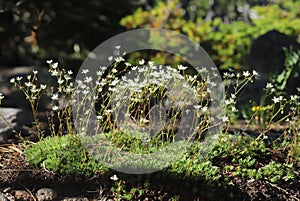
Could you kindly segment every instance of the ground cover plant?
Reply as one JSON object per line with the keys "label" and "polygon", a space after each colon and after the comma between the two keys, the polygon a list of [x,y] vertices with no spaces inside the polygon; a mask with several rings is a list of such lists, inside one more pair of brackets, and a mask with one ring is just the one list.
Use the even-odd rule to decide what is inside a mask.
{"label": "ground cover plant", "polygon": [[[127,64],[121,54],[115,57],[109,58],[112,67],[108,73],[108,79],[103,79],[102,74],[107,67],[100,67],[97,73],[99,78],[96,85],[89,85],[93,81],[87,69],[83,69],[84,78],[79,85],[74,84],[71,77],[73,73],[62,68],[56,63],[51,60],[47,61],[51,75],[57,79],[57,85],[48,88],[51,100],[52,111],[48,111],[48,120],[51,132],[51,136],[46,136],[40,125],[37,113],[38,102],[43,93],[47,90],[44,84],[37,85],[36,70],[31,76],[11,78],[11,83],[24,92],[34,114],[34,124],[40,140],[36,143],[30,142],[26,143],[24,152],[29,163],[49,171],[57,172],[64,175],[70,175],[82,177],[91,177],[99,175],[107,179],[106,191],[117,200],[131,200],[144,199],[151,194],[149,189],[165,189],[169,200],[190,200],[203,197],[208,200],[216,199],[216,192],[234,188],[238,179],[249,182],[254,181],[266,182],[280,191],[282,185],[299,185],[299,162],[300,158],[299,129],[299,94],[286,96],[272,78],[265,88],[265,94],[260,104],[237,105],[237,99],[244,87],[255,80],[258,75],[257,71],[229,72],[223,74],[223,79],[226,84],[226,88],[229,92],[223,101],[227,112],[218,117],[224,125],[220,135],[209,153],[203,157],[203,139],[212,122],[209,111],[210,102],[208,94],[207,82],[199,77],[185,74],[186,67],[181,65],[166,67],[159,66],[152,62],[141,59],[138,65]],[[114,152],[107,152],[100,156],[89,152],[83,144],[84,140],[90,140],[91,136],[87,138],[78,137],[85,134],[84,129],[76,130],[76,126],[83,128],[90,123],[89,118],[94,108],[85,108],[84,116],[78,116],[81,125],[76,125],[72,115],[71,105],[75,106],[79,111],[81,106],[85,107],[84,102],[72,102],[77,94],[75,87],[81,87],[77,90],[87,97],[92,86],[99,92],[93,103],[101,100],[103,104],[97,110],[97,117],[95,133],[100,134],[92,137],[94,143],[96,137],[100,147],[104,139],[111,141],[109,145],[128,152],[148,154],[153,153],[165,147],[176,140],[176,123],[185,109],[184,105],[189,103],[190,97],[184,94],[173,96],[158,83],[168,82],[168,72],[173,79],[172,71],[177,73],[176,80],[185,79],[186,83],[194,87],[192,92],[198,101],[194,107],[195,117],[199,117],[195,133],[188,137],[193,143],[188,147],[180,158],[167,167],[158,172],[142,176],[136,176],[115,172],[98,161]],[[112,100],[113,93],[118,87],[127,86],[131,81],[117,77],[116,67],[122,62],[131,70],[137,69],[144,73],[144,66],[155,69],[160,69],[165,76],[157,75],[149,69],[147,76],[162,80],[154,84],[155,79],[149,79],[149,83],[144,83],[131,94],[131,98],[126,110],[127,120],[120,128],[111,117],[113,113]],[[148,122],[153,120],[150,115],[152,98],[158,100],[157,104],[163,104],[169,107],[167,115],[169,125],[163,125],[162,130],[150,137],[145,135],[145,131],[151,133]],[[292,67],[299,68],[299,53],[291,53],[291,57],[286,61],[286,72]],[[137,162],[137,167],[152,164],[142,160]],[[239,193],[228,195],[226,199],[234,199]],[[295,192],[289,198],[296,199],[300,192]],[[159,114],[159,118],[158,122],[162,121],[164,117]],[[179,105],[175,104],[180,101],[185,104]],[[276,196],[264,194],[265,197]],[[118,110],[122,106],[115,105]],[[112,156],[110,160],[118,160]],[[280,134],[274,136],[275,131]],[[120,50],[119,45],[115,50]],[[140,84],[139,80],[134,81]],[[170,156],[161,156],[166,158]],[[178,183],[182,184],[176,187]]]}

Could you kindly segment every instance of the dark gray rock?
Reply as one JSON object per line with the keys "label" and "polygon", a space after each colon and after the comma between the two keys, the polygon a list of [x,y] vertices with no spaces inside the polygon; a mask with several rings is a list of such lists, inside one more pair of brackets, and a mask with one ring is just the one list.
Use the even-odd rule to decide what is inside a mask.
{"label": "dark gray rock", "polygon": [[[247,61],[248,69],[246,70],[256,70],[259,74],[259,80],[246,86],[245,93],[248,96],[244,99],[253,99],[258,104],[263,93],[263,89],[266,85],[269,80],[270,75],[278,75],[282,72],[285,67],[284,65],[286,57],[283,48],[290,48],[294,51],[300,50],[300,45],[295,39],[280,32],[276,30],[272,30],[260,36],[252,42],[250,54]],[[286,94],[297,94],[297,89],[300,85],[300,76],[296,77],[300,73],[300,69],[294,69],[291,76],[288,81],[285,90]]]}
{"label": "dark gray rock", "polygon": [[50,188],[42,188],[38,190],[36,194],[36,197],[38,201],[52,201],[56,199],[57,198],[57,194],[55,190]]}
{"label": "dark gray rock", "polygon": [[31,112],[16,108],[0,108],[0,144],[6,143],[9,137],[11,137],[14,133],[15,132],[21,132],[22,130],[22,126],[32,124],[33,120],[33,118],[31,114]]}

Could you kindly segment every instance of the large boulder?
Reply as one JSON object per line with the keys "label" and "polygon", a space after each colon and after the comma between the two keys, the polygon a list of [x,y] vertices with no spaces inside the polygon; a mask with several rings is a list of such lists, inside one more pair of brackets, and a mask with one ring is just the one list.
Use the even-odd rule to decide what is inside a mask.
{"label": "large boulder", "polygon": [[13,135],[27,130],[22,129],[24,125],[31,125],[33,121],[33,117],[31,113],[29,111],[25,111],[21,109],[15,108],[0,108],[0,144],[6,143],[9,138]]}
{"label": "large boulder", "polygon": [[[285,53],[283,48],[290,48],[294,51],[300,50],[300,44],[296,40],[291,37],[284,34],[276,30],[272,30],[260,36],[253,41],[247,63],[250,70],[256,70],[259,74],[259,80],[247,86],[246,90],[246,94],[250,95],[255,101],[258,104],[263,93],[263,89],[266,85],[269,80],[270,75],[278,75],[282,72],[285,67],[284,65],[286,57]],[[286,94],[293,94],[297,93],[297,89],[300,85],[300,77],[298,76],[300,69],[294,69],[292,74],[287,83],[285,90]]]}

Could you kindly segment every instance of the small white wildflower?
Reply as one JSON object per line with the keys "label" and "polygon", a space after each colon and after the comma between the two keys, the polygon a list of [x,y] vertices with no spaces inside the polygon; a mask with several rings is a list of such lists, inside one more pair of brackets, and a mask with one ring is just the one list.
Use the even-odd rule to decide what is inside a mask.
{"label": "small white wildflower", "polygon": [[53,70],[55,71],[52,71],[51,76],[57,76],[58,75],[58,71],[57,70]]}
{"label": "small white wildflower", "polygon": [[275,103],[275,104],[280,102],[283,98],[283,96],[278,96],[280,97],[273,97],[272,101]]}
{"label": "small white wildflower", "polygon": [[273,88],[273,84],[271,83],[267,83],[266,88],[267,89],[272,89]]}
{"label": "small white wildflower", "polygon": [[252,72],[254,76],[258,76],[258,72],[254,70],[252,71],[254,72]]}
{"label": "small white wildflower", "polygon": [[143,59],[139,61],[139,65],[144,65],[145,61],[144,59]]}
{"label": "small white wildflower", "polygon": [[83,69],[82,72],[82,74],[87,74],[89,71],[89,69]]}
{"label": "small white wildflower", "polygon": [[71,79],[72,78],[68,75],[64,75],[65,80],[67,80],[67,81]]}
{"label": "small white wildflower", "polygon": [[200,109],[201,107],[201,105],[195,105],[194,108],[196,109]]}
{"label": "small white wildflower", "polygon": [[108,59],[109,63],[110,62],[113,60],[113,56],[109,56]]}
{"label": "small white wildflower", "polygon": [[108,109],[103,111],[106,113],[112,113],[112,110],[110,109]]}
{"label": "small white wildflower", "polygon": [[297,95],[291,95],[290,97],[291,101],[295,101],[300,97]]}
{"label": "small white wildflower", "polygon": [[178,70],[186,70],[188,68],[182,65],[178,65]]}
{"label": "small white wildflower", "polygon": [[92,82],[93,78],[92,80],[92,77],[85,77],[84,80],[85,83],[88,83]]}
{"label": "small white wildflower", "polygon": [[119,57],[115,58],[115,61],[119,63],[120,62],[125,61],[126,60],[122,57]]}
{"label": "small white wildflower", "polygon": [[38,72],[37,70],[33,70],[33,74],[35,75],[39,73]]}
{"label": "small white wildflower", "polygon": [[57,83],[58,81],[58,84],[63,84],[65,81],[62,79],[58,79]]}
{"label": "small white wildflower", "polygon": [[119,45],[114,47],[116,48],[114,49],[118,50],[122,47]]}
{"label": "small white wildflower", "polygon": [[99,120],[103,119],[103,116],[96,116],[97,120]]}
{"label": "small white wildflower", "polygon": [[50,60],[46,60],[47,65],[48,64],[51,64],[53,61],[51,58]]}
{"label": "small white wildflower", "polygon": [[110,177],[111,180],[116,181],[120,178],[116,177],[118,176],[114,174],[112,177]]}
{"label": "small white wildflower", "polygon": [[28,87],[30,87],[34,85],[30,82],[25,82],[25,85]]}
{"label": "small white wildflower", "polygon": [[118,70],[114,68],[113,70],[112,68],[112,73],[117,73],[118,71]]}
{"label": "small white wildflower", "polygon": [[28,75],[27,78],[29,81],[31,79],[31,75]]}
{"label": "small white wildflower", "polygon": [[202,107],[201,111],[202,109],[202,112],[206,112],[208,109],[208,107],[207,106],[203,106],[205,107]]}
{"label": "small white wildflower", "polygon": [[102,74],[102,71],[98,71],[96,72],[97,76],[102,76],[103,72]]}
{"label": "small white wildflower", "polygon": [[58,67],[58,63],[57,62],[52,64],[52,68],[54,68],[54,69]]}
{"label": "small white wildflower", "polygon": [[244,71],[243,74],[243,76],[247,77],[251,76],[250,75],[249,71]]}
{"label": "small white wildflower", "polygon": [[223,122],[228,122],[229,120],[227,116],[223,116],[221,117],[222,121]]}
{"label": "small white wildflower", "polygon": [[11,78],[10,81],[10,83],[15,83],[15,78]]}
{"label": "small white wildflower", "polygon": [[23,77],[19,76],[16,78],[18,81],[21,81]]}
{"label": "small white wildflower", "polygon": [[140,118],[140,122],[144,123],[148,123],[150,121],[145,118]]}
{"label": "small white wildflower", "polygon": [[232,106],[231,109],[233,112],[237,112],[238,111],[236,107],[234,106]]}
{"label": "small white wildflower", "polygon": [[57,109],[58,111],[59,107],[55,105],[55,106],[52,107],[52,110],[56,111]]}
{"label": "small white wildflower", "polygon": [[31,89],[29,90],[33,93],[35,93],[39,91],[39,89],[37,89],[36,85],[32,85]]}
{"label": "small white wildflower", "polygon": [[116,86],[116,85],[119,81],[120,80],[116,79],[112,81],[111,84],[112,86]]}
{"label": "small white wildflower", "polygon": [[51,99],[54,100],[59,100],[59,95],[56,93],[52,95]]}
{"label": "small white wildflower", "polygon": [[0,94],[0,100],[1,100],[6,97],[1,93]]}
{"label": "small white wildflower", "polygon": [[70,75],[74,74],[73,73],[72,70],[68,70],[67,74],[68,73]]}
{"label": "small white wildflower", "polygon": [[235,102],[233,98],[230,98],[225,100],[225,105],[228,105],[236,103]]}
{"label": "small white wildflower", "polygon": [[128,67],[132,65],[133,64],[131,64],[127,62],[125,62],[125,65]]}
{"label": "small white wildflower", "polygon": [[85,95],[89,94],[91,92],[88,90],[84,90],[81,92]]}
{"label": "small white wildflower", "polygon": [[148,65],[150,66],[154,66],[154,62],[150,61],[148,61]]}
{"label": "small white wildflower", "polygon": [[46,89],[47,85],[45,84],[40,84],[40,89],[42,90]]}

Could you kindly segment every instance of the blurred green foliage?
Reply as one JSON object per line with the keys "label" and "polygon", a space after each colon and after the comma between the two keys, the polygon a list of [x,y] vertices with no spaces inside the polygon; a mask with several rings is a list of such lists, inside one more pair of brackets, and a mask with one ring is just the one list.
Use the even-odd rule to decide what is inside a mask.
{"label": "blurred green foliage", "polygon": [[[186,35],[191,39],[201,44],[210,55],[216,64],[222,69],[232,68],[239,69],[247,63],[247,57],[250,51],[251,43],[257,37],[267,32],[275,29],[294,38],[298,37],[300,33],[300,1],[274,1],[265,6],[258,6],[258,1],[247,1],[243,0],[237,1],[220,1],[215,5],[208,5],[206,1],[186,1],[193,5],[183,7],[183,4],[178,0],[174,0],[164,1],[162,0],[157,2],[156,6],[150,10],[143,10],[139,8],[131,15],[125,17],[119,22],[128,29],[148,27],[157,28],[163,28],[177,31]],[[194,12],[188,12],[188,8],[194,6]],[[245,5],[251,6],[247,12]],[[211,17],[207,16],[212,8]],[[188,17],[185,15],[189,13]]]}
{"label": "blurred green foliage", "polygon": [[[86,55],[102,42],[110,37],[126,30],[145,27],[163,28],[177,31],[186,35],[193,40],[201,44],[212,57],[217,66],[223,69],[231,67],[238,69],[246,63],[252,40],[269,31],[275,29],[294,38],[299,37],[300,29],[300,0],[287,1],[283,0],[175,0],[125,0],[121,1],[95,0],[84,2],[79,0],[67,1],[55,1],[47,0],[43,1],[31,0],[13,0],[0,2],[0,35],[1,39],[0,48],[0,66],[27,65],[37,65],[44,64],[44,60],[51,58],[58,61],[65,66],[79,67]],[[164,62],[168,56],[158,53],[154,60]],[[155,37],[149,39],[155,42]]]}
{"label": "blurred green foliage", "polygon": [[46,0],[42,1],[34,0],[10,0],[8,1],[1,1],[0,6],[0,36],[1,40],[0,47],[0,66],[7,65],[34,65],[45,64],[45,59],[51,58],[59,62],[64,65],[70,66],[74,65],[78,67],[89,51],[91,51],[106,39],[126,30],[119,25],[119,21],[122,17],[131,13],[138,7],[142,5],[138,0],[124,0],[120,1],[98,0],[83,1],[79,0],[59,1]]}

